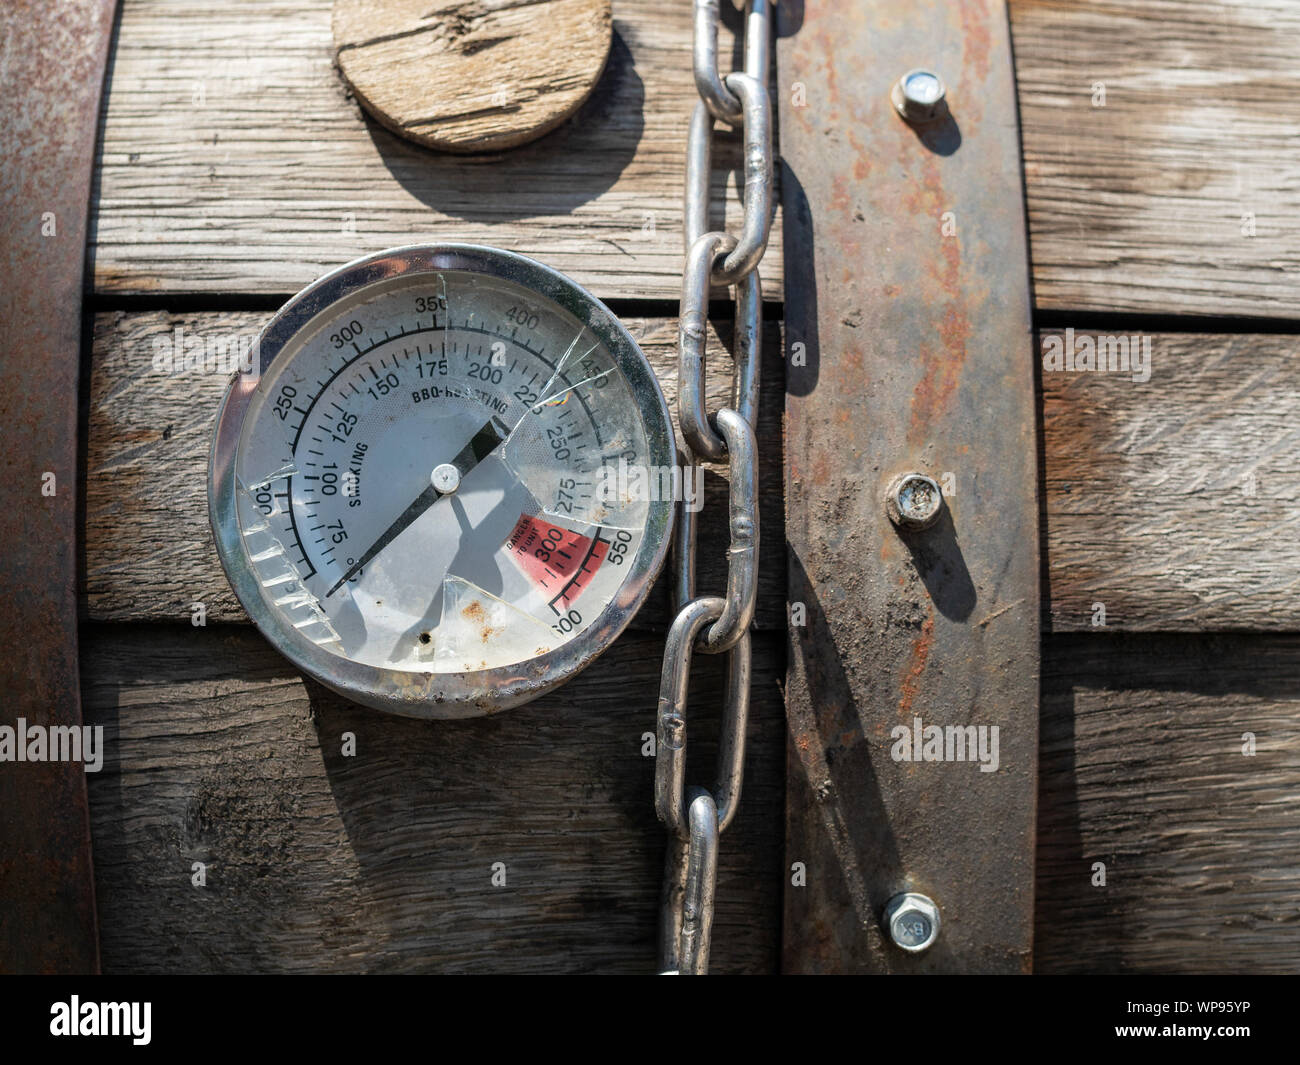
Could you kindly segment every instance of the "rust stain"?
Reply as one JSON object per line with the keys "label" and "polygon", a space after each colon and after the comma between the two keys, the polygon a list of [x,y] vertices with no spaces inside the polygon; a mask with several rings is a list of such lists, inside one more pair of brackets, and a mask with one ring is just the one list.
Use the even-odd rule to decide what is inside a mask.
{"label": "rust stain", "polygon": [[923,344],[919,350],[922,372],[913,393],[907,438],[909,445],[914,447],[927,443],[934,431],[934,425],[943,423],[949,403],[957,389],[966,353],[966,346],[971,330],[968,315],[956,305],[949,305],[939,325],[941,345],[938,351],[930,344]]}
{"label": "rust stain", "polygon": [[[934,156],[926,152],[920,162],[920,172],[914,179],[909,176],[900,190],[902,202],[910,214],[930,220],[938,227],[940,214],[948,206],[940,171]],[[903,174],[910,175],[916,163],[917,152],[913,134],[901,121],[896,123],[898,127],[898,164]]]}
{"label": "rust stain", "polygon": [[852,190],[846,176],[842,174],[836,174],[832,180],[832,193],[829,205],[830,209],[836,212],[847,216],[851,214],[852,204]]}
{"label": "rust stain", "polygon": [[961,253],[960,238],[956,235],[942,239],[941,244],[942,266],[938,269],[932,269],[932,274],[949,297],[954,300],[961,299]]}
{"label": "rust stain", "polygon": [[[990,73],[990,55],[992,48],[990,29],[990,6],[987,0],[961,0],[959,7],[962,26],[963,58],[963,72],[972,71],[975,79],[980,85],[987,81]],[[994,7],[1001,8],[1000,3]]]}
{"label": "rust stain", "polygon": [[829,482],[831,475],[831,460],[824,449],[819,449],[814,456],[809,479],[813,485],[823,485]]}
{"label": "rust stain", "polygon": [[853,170],[853,175],[858,182],[863,182],[873,172],[874,160],[873,151],[870,145],[866,144],[856,134],[853,128],[845,130],[847,139],[854,155]]}
{"label": "rust stain", "polygon": [[[927,303],[937,304],[944,300],[943,312],[937,323],[938,345],[922,344],[920,348],[921,374],[914,391],[907,440],[912,447],[927,442],[935,424],[941,423],[960,380],[972,329],[966,304],[959,232],[939,239],[939,256],[933,259],[926,272],[934,288],[927,287]],[[912,214],[931,220],[938,227],[942,214],[952,206],[944,190],[938,158],[928,155],[922,162],[921,178],[905,201]]]}
{"label": "rust stain", "polygon": [[[7,650],[0,668],[0,687],[6,692],[0,723],[77,728],[82,725],[78,661],[78,406],[82,299],[97,117],[115,6],[112,0],[71,0],[57,5],[7,4],[20,12],[5,24],[5,98],[0,107],[0,141],[21,147],[6,157],[6,180],[0,187],[0,213],[13,227],[0,251],[0,351],[40,355],[9,358],[0,415],[9,434],[6,461],[0,472],[0,538],[6,546],[3,573],[9,598],[0,619],[0,638]],[[20,766],[0,774],[0,849],[7,857],[0,884],[0,967],[9,972],[74,974],[99,971],[98,941],[87,801],[87,773],[76,761],[51,761]],[[54,495],[36,494],[50,472],[57,476]],[[57,228],[43,232],[46,213]]]}
{"label": "rust stain", "polygon": [[923,623],[920,634],[914,642],[906,671],[904,675],[899,703],[900,717],[909,715],[919,690],[920,678],[925,669],[934,641],[934,620],[932,612]]}

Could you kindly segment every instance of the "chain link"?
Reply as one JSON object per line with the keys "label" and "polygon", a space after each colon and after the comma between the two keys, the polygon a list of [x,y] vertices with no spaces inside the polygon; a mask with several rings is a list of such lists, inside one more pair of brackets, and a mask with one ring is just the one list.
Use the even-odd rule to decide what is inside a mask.
{"label": "chain link", "polygon": [[[694,0],[694,79],[702,100],[694,109],[688,135],[684,219],[686,261],[679,318],[679,423],[686,447],[678,454],[688,483],[696,483],[696,461],[727,462],[730,482],[728,571],[725,597],[695,595],[695,557],[698,516],[688,499],[679,509],[674,547],[674,620],[667,635],[658,706],[655,787],[656,813],[669,832],[660,917],[661,972],[702,975],[708,968],[719,837],[736,816],[741,793],[752,668],[750,632],[756,605],[759,542],[756,419],[761,357],[761,286],[757,268],[767,246],[772,214],[771,108],[767,91],[771,27],[769,0],[749,0],[746,4],[744,70],[721,76],[718,69],[719,0]],[[726,681],[715,785],[712,790],[686,786],[687,724],[690,666],[695,651],[726,655]],[[712,131],[715,118],[741,130],[744,146],[743,221],[739,237],[708,228]],[[735,364],[732,404],[709,416],[705,406],[705,351],[710,287],[724,285],[735,288]]]}

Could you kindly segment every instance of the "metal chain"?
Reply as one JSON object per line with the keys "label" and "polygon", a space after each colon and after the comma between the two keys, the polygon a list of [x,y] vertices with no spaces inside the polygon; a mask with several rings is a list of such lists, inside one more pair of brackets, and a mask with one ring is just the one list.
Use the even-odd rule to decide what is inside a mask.
{"label": "metal chain", "polygon": [[[771,109],[767,91],[771,25],[769,0],[749,0],[746,4],[744,70],[721,77],[717,68],[719,0],[694,0],[694,78],[700,97],[688,133],[684,221],[686,253],[679,321],[679,424],[686,445],[679,456],[687,484],[698,484],[696,461],[727,462],[730,481],[728,573],[725,597],[695,595],[696,510],[685,499],[679,509],[674,549],[674,604],[677,612],[667,637],[658,706],[655,788],[656,813],[670,832],[660,914],[661,972],[702,975],[708,968],[719,837],[735,817],[741,793],[751,677],[750,629],[756,605],[758,544],[756,416],[761,350],[761,291],[758,269],[770,232],[772,205]],[[716,782],[713,790],[686,786],[686,717],[691,659],[694,651],[728,656]],[[709,416],[705,409],[705,352],[708,299],[711,285],[732,285],[736,292],[734,405]],[[744,143],[743,223],[739,237],[708,229],[712,126],[715,119],[741,129]]]}

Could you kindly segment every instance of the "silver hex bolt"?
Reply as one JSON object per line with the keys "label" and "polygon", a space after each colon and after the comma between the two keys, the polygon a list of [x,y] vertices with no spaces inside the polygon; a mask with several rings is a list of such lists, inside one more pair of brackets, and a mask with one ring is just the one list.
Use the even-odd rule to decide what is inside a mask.
{"label": "silver hex bolt", "polygon": [[923,69],[913,69],[904,74],[895,84],[891,92],[891,99],[896,110],[909,123],[922,124],[940,119],[946,112],[946,88],[942,79],[937,73]]}
{"label": "silver hex bolt", "polygon": [[940,515],[944,501],[939,484],[930,477],[913,471],[897,477],[890,485],[885,496],[886,511],[891,521],[901,529],[909,531],[923,530],[933,525]]}
{"label": "silver hex bolt", "polygon": [[941,919],[937,905],[926,895],[910,892],[895,896],[887,903],[883,918],[884,926],[894,944],[902,950],[911,953],[921,953],[933,945],[940,931]]}

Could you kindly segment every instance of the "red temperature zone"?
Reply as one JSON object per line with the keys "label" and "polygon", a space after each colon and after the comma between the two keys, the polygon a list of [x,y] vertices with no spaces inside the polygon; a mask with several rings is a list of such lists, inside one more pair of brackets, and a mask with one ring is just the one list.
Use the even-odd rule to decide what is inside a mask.
{"label": "red temperature zone", "polygon": [[528,578],[549,597],[549,605],[558,614],[577,600],[599,568],[608,553],[609,544],[598,535],[589,537],[553,524],[537,516],[522,514],[504,544],[515,562]]}

